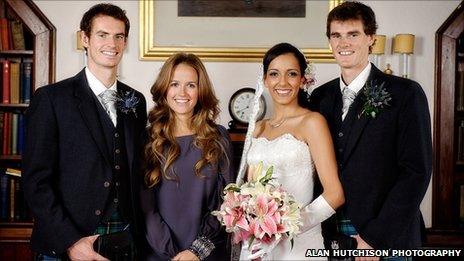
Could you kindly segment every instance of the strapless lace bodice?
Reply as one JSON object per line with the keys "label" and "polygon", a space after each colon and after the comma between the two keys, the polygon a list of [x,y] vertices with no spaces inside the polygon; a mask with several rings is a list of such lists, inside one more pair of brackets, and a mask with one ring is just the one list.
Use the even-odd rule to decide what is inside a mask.
{"label": "strapless lace bodice", "polygon": [[273,177],[278,180],[286,191],[293,195],[301,206],[305,206],[311,202],[313,197],[313,190],[314,184],[313,180],[314,166],[308,146],[305,142],[296,139],[293,135],[286,133],[272,140],[269,140],[263,137],[253,138],[247,159],[248,165],[255,165],[262,161],[264,167],[273,166],[274,168]]}
{"label": "strapless lace bodice", "polygon": [[[265,169],[271,165],[274,167],[273,178],[277,179],[288,193],[292,194],[300,205],[303,212],[308,213],[314,210],[312,202],[313,197],[314,179],[314,165],[308,145],[304,142],[287,133],[280,136],[272,140],[261,137],[252,139],[247,158],[248,165],[255,165],[262,161]],[[322,249],[324,248],[320,222],[316,222],[312,227],[303,231],[293,239],[293,243],[289,240],[283,240],[263,257],[262,260],[305,260],[312,259],[305,256],[307,249]],[[240,258],[242,260],[247,260],[250,254],[248,247],[242,247]],[[310,224],[302,219],[303,227]],[[318,257],[314,260],[324,260],[324,258]]]}

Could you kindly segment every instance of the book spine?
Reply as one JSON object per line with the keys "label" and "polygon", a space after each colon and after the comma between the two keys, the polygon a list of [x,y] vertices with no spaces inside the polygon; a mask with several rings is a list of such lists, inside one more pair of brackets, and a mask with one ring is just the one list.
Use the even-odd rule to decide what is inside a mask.
{"label": "book spine", "polygon": [[3,133],[3,143],[2,154],[6,155],[10,154],[8,153],[9,149],[9,132],[10,128],[9,123],[9,119],[10,113],[5,112],[4,114]]}
{"label": "book spine", "polygon": [[23,87],[24,75],[24,64],[25,63],[21,62],[19,64],[19,99],[20,103],[25,103],[24,101],[24,97],[25,95]]}
{"label": "book spine", "polygon": [[9,179],[7,175],[3,172],[0,172],[0,220],[7,220],[8,218],[8,198],[9,194],[8,187]]}
{"label": "book spine", "polygon": [[2,50],[10,50],[9,45],[9,37],[8,22],[7,18],[0,18],[0,26],[2,46]]}
{"label": "book spine", "polygon": [[4,153],[3,152],[3,147],[4,139],[3,132],[4,126],[3,128],[4,124],[4,114],[6,114],[2,111],[0,111],[0,154]]}
{"label": "book spine", "polygon": [[2,103],[4,102],[4,98],[6,91],[5,89],[4,91],[3,82],[3,68],[4,64],[3,66],[5,60],[4,58],[0,58],[0,70],[2,71],[0,77],[0,89],[1,87],[0,94],[0,103]]}
{"label": "book spine", "polygon": [[10,63],[8,60],[4,60],[6,61],[3,61],[2,79],[3,93],[3,103],[10,103]]}
{"label": "book spine", "polygon": [[24,60],[22,64],[23,64],[23,69],[21,85],[23,97],[23,102],[25,103],[29,103],[30,101],[32,90],[31,78],[32,72],[32,62],[30,61]]}
{"label": "book spine", "polygon": [[7,18],[8,37],[8,42],[9,50],[14,50],[13,45],[12,28],[12,24],[11,19],[9,19]]}
{"label": "book spine", "polygon": [[9,220],[12,221],[14,220],[15,216],[15,179],[11,178],[9,179],[10,183],[9,192],[10,193],[9,215]]}
{"label": "book spine", "polygon": [[10,103],[14,104],[18,104],[20,101],[20,71],[19,73],[20,68],[20,64],[15,62],[10,62]]}
{"label": "book spine", "polygon": [[13,43],[13,49],[16,50],[25,50],[25,42],[23,30],[22,22],[18,21],[12,21],[11,24],[11,31]]}
{"label": "book spine", "polygon": [[22,189],[20,184],[20,180],[16,178],[11,178],[14,179],[15,179],[15,196],[14,215],[14,219],[15,221],[19,221],[23,220],[24,215],[23,212],[24,206],[23,201],[24,199]]}
{"label": "book spine", "polygon": [[6,138],[7,137],[5,141],[7,145],[6,148],[5,154],[7,155],[11,155],[11,150],[12,132],[12,113],[8,113],[7,115],[8,115],[6,123],[7,124],[5,129],[7,132]]}
{"label": "book spine", "polygon": [[18,132],[18,122],[19,122],[18,118],[18,114],[14,113],[10,115],[12,116],[11,123],[11,141],[10,145],[11,151],[10,151],[12,155],[16,155],[17,154],[17,150]]}
{"label": "book spine", "polygon": [[23,114],[19,114],[18,133],[18,144],[17,150],[18,154],[22,155],[24,150],[25,134],[25,123],[24,116]]}

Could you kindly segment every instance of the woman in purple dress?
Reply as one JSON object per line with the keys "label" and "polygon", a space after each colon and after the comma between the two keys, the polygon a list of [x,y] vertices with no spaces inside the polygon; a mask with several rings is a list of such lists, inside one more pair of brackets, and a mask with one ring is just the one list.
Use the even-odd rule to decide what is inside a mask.
{"label": "woman in purple dress", "polygon": [[148,189],[141,198],[146,220],[146,236],[152,250],[149,259],[158,260],[224,260],[228,258],[226,247],[227,236],[216,217],[210,215],[212,211],[219,209],[221,203],[221,193],[225,185],[233,180],[231,144],[228,134],[224,127],[214,124],[219,112],[218,102],[205,68],[199,58],[192,54],[178,53],[169,58],[163,66],[151,90],[155,106],[149,113],[148,141],[145,148],[147,167],[145,178]]}

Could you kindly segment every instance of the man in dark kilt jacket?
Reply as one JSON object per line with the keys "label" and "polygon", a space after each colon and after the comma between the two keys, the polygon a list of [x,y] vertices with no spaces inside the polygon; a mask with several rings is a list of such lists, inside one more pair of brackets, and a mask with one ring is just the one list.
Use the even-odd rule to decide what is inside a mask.
{"label": "man in dark kilt jacket", "polygon": [[423,90],[418,83],[408,79],[385,74],[368,61],[368,55],[374,42],[377,25],[374,13],[370,7],[358,2],[344,2],[329,13],[327,21],[327,35],[335,58],[341,69],[341,76],[315,89],[311,95],[308,107],[321,113],[327,120],[331,131],[335,146],[340,178],[345,192],[345,204],[334,216],[336,220],[333,231],[355,239],[358,249],[407,249],[421,246],[421,235],[424,225],[419,207],[430,181],[432,166],[431,124],[427,100]]}
{"label": "man in dark kilt jacket", "polygon": [[[81,21],[81,38],[88,60],[87,66],[75,76],[38,89],[26,114],[27,130],[23,180],[25,195],[34,216],[34,226],[31,240],[32,250],[38,253],[37,260],[100,260],[106,258],[113,260],[135,260],[136,247],[144,237],[138,226],[144,223],[139,221],[139,193],[141,185],[139,170],[143,143],[141,139],[146,123],[146,103],[142,94],[117,80],[117,68],[126,47],[130,24],[125,12],[120,8],[111,4],[97,4],[86,12]],[[114,253],[98,254],[93,247],[95,241],[101,242],[104,237],[97,239],[98,235],[115,233],[119,232],[118,242],[109,241],[108,245],[113,247],[117,244],[122,244],[123,248]]]}

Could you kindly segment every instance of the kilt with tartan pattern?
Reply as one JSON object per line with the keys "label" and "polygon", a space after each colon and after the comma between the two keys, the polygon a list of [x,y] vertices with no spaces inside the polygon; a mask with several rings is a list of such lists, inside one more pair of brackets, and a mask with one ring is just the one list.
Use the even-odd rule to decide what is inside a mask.
{"label": "kilt with tartan pattern", "polygon": [[342,234],[349,236],[353,236],[358,234],[358,233],[353,225],[349,219],[345,217],[341,210],[340,212],[337,212],[337,231]]}
{"label": "kilt with tartan pattern", "polygon": [[[122,221],[122,219],[118,211],[114,211],[114,212],[110,218],[107,222],[103,222],[95,229],[94,235],[101,235],[113,233],[128,229],[130,229],[128,224]],[[37,261],[61,261],[70,260],[65,253],[62,257],[55,257],[38,254],[35,259]],[[126,258],[117,260],[135,260],[136,253],[134,244],[131,244],[131,251],[130,255]]]}
{"label": "kilt with tartan pattern", "polygon": [[[345,235],[350,236],[358,235],[358,233],[353,225],[349,219],[344,215],[342,211],[338,211],[340,212],[337,212],[337,219],[336,217],[337,223],[337,231]],[[406,257],[391,256],[387,257],[381,257],[380,260],[397,261],[410,261],[413,259],[410,257]]]}

